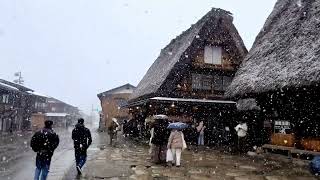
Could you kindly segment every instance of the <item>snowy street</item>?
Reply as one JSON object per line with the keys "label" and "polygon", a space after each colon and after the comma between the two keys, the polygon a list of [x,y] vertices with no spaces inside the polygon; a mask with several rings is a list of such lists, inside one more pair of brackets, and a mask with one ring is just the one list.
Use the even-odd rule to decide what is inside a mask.
{"label": "snowy street", "polygon": [[[271,155],[271,157],[251,157],[227,154],[214,150],[203,148],[196,152],[195,149],[183,152],[182,163],[182,167],[165,167],[161,165],[157,165],[150,163],[150,157],[148,153],[148,147],[137,145],[129,141],[121,141],[114,147],[107,146],[105,150],[100,151],[94,155],[90,156],[83,175],[80,179],[86,180],[97,179],[137,179],[141,180],[158,179],[187,179],[240,180],[313,180],[314,178],[308,171],[308,170],[299,160],[296,162],[289,162],[285,156],[281,156]],[[75,172],[70,171],[64,180],[75,179]]]}
{"label": "snowy street", "polygon": [[[307,166],[296,159],[294,163],[289,161],[285,156],[269,155],[267,156],[253,157],[234,155],[223,153],[212,149],[200,148],[197,152],[194,146],[191,151],[184,151],[182,159],[182,167],[178,168],[174,167],[166,167],[150,163],[150,157],[148,153],[148,147],[143,145],[138,145],[129,140],[120,138],[115,147],[108,146],[108,137],[106,133],[99,134],[92,130],[93,140],[93,144],[88,151],[88,162],[84,169],[84,175],[79,179],[109,179],[113,178],[120,179],[151,179],[155,178],[174,179],[220,179],[233,180],[262,179],[267,180],[306,179],[314,179],[312,175],[308,172]],[[29,147],[29,139],[31,134],[24,134],[12,142],[16,146],[4,146],[13,148],[5,153],[2,149],[1,156],[2,158],[0,179],[28,180],[33,178],[34,172],[34,163],[35,154]],[[70,137],[71,129],[66,130],[58,130],[60,138],[60,144],[53,157],[49,176],[48,180],[68,180],[77,178],[74,166],[74,154],[72,141]]]}
{"label": "snowy street", "polygon": [[[32,179],[34,175],[35,163],[35,158],[36,154],[32,150],[29,145],[32,133],[30,132],[21,135],[16,135],[9,139],[7,144],[1,144],[0,154],[1,158],[0,169],[0,179],[26,180]],[[67,129],[57,129],[56,131],[59,136],[60,140],[59,146],[56,150],[52,159],[49,176],[48,178],[53,180],[62,179],[65,174],[69,168],[73,165],[74,161],[74,157],[73,142],[71,136],[72,128]],[[98,141],[98,137],[95,129],[92,130],[93,142],[93,148]],[[6,143],[3,140],[2,143]]]}

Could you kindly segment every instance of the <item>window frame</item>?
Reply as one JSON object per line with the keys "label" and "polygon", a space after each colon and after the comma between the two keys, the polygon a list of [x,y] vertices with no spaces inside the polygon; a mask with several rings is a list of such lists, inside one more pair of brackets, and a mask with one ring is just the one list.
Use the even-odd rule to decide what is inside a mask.
{"label": "window frame", "polygon": [[192,75],[192,89],[195,90],[212,91],[213,85],[212,87],[213,76],[211,75],[209,75],[195,73],[190,74]]}
{"label": "window frame", "polygon": [[[207,64],[218,65],[222,65],[223,55],[222,51],[223,51],[221,46],[215,46],[207,45],[206,47],[205,45],[204,52],[204,63]],[[214,52],[219,52],[217,53]]]}

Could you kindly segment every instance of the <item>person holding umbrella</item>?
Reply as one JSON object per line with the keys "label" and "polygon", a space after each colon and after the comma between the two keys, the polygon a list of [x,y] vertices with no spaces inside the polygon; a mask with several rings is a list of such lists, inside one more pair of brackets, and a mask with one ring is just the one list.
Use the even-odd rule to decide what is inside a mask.
{"label": "person holding umbrella", "polygon": [[176,167],[180,167],[181,163],[181,156],[182,150],[183,150],[187,148],[186,143],[184,139],[184,135],[182,131],[182,129],[184,129],[188,127],[188,125],[184,123],[179,122],[173,123],[169,124],[168,129],[172,129],[170,134],[167,146],[169,152],[170,150],[172,154],[172,163],[176,165]]}
{"label": "person holding umbrella", "polygon": [[164,115],[156,115],[153,117],[155,121],[151,127],[152,129],[153,127],[153,131],[151,134],[151,142],[150,140],[152,147],[151,155],[151,159],[154,163],[158,164],[165,163],[166,159],[166,154],[167,150],[166,147],[168,138],[170,133],[167,128],[169,123],[168,122],[168,116]]}

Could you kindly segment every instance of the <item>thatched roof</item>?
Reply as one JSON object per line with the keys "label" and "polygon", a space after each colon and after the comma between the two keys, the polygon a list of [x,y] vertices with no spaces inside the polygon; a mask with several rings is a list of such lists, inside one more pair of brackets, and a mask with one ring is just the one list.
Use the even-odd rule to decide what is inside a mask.
{"label": "thatched roof", "polygon": [[238,100],[236,106],[237,106],[237,110],[242,111],[260,111],[261,109],[257,104],[256,100],[251,98],[247,98],[249,99],[242,99]]}
{"label": "thatched roof", "polygon": [[220,9],[214,8],[209,12],[201,19],[195,24],[171,41],[161,52],[159,56],[152,65],[138,85],[137,88],[132,95],[130,99],[133,100],[141,99],[142,97],[151,96],[157,94],[159,90],[166,80],[173,69],[176,69],[177,73],[181,73],[181,66],[188,66],[185,60],[188,55],[184,53],[190,48],[194,48],[193,46],[197,40],[200,41],[202,37],[203,29],[207,28],[210,29],[210,33],[215,33],[221,25],[228,31],[232,41],[234,45],[232,49],[237,52],[241,60],[246,55],[247,51],[241,38],[237,31],[232,22],[233,20],[232,14],[230,12]]}
{"label": "thatched roof", "polygon": [[233,97],[241,97],[273,91],[286,88],[297,88],[319,83],[320,79],[320,37],[319,33],[320,27],[320,1],[316,0],[278,0],[273,11],[267,20],[263,28],[257,37],[252,48],[240,67],[232,83],[229,87],[226,96]]}

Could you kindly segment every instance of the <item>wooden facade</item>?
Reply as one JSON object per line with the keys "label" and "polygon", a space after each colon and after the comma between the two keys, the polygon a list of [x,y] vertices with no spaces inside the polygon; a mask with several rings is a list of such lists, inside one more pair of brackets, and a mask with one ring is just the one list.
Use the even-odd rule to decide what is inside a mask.
{"label": "wooden facade", "polygon": [[[320,117],[320,107],[319,105],[320,99],[318,86],[309,86],[295,89],[288,88],[273,92],[265,93],[264,95],[260,95],[257,99],[262,109],[263,120],[271,125],[271,130],[269,130],[269,142],[275,145],[278,145],[294,147],[301,149],[312,150],[318,151],[319,148],[312,149],[311,147],[317,147],[313,145],[319,143],[320,131],[320,124],[318,120]],[[279,122],[287,122],[287,124],[276,124]]]}
{"label": "wooden facade", "polygon": [[128,108],[124,108],[128,103],[129,96],[130,96],[135,88],[135,87],[129,84],[124,85],[102,93],[98,94],[98,98],[100,99],[101,103],[102,111],[99,128],[100,130],[104,130],[109,127],[111,122],[112,122],[112,118],[115,118],[120,122],[124,120],[128,120],[130,119],[129,110]]}
{"label": "wooden facade", "polygon": [[36,131],[44,127],[44,123],[46,119],[46,118],[45,114],[35,113],[34,115],[33,113],[31,120],[32,130],[35,131]]}
{"label": "wooden facade", "polygon": [[18,108],[17,107],[19,104],[15,100],[16,97],[19,97],[20,93],[19,90],[11,86],[12,87],[5,85],[7,84],[0,84],[0,130],[1,132],[12,131],[15,127],[19,128],[19,125],[17,117]]}

